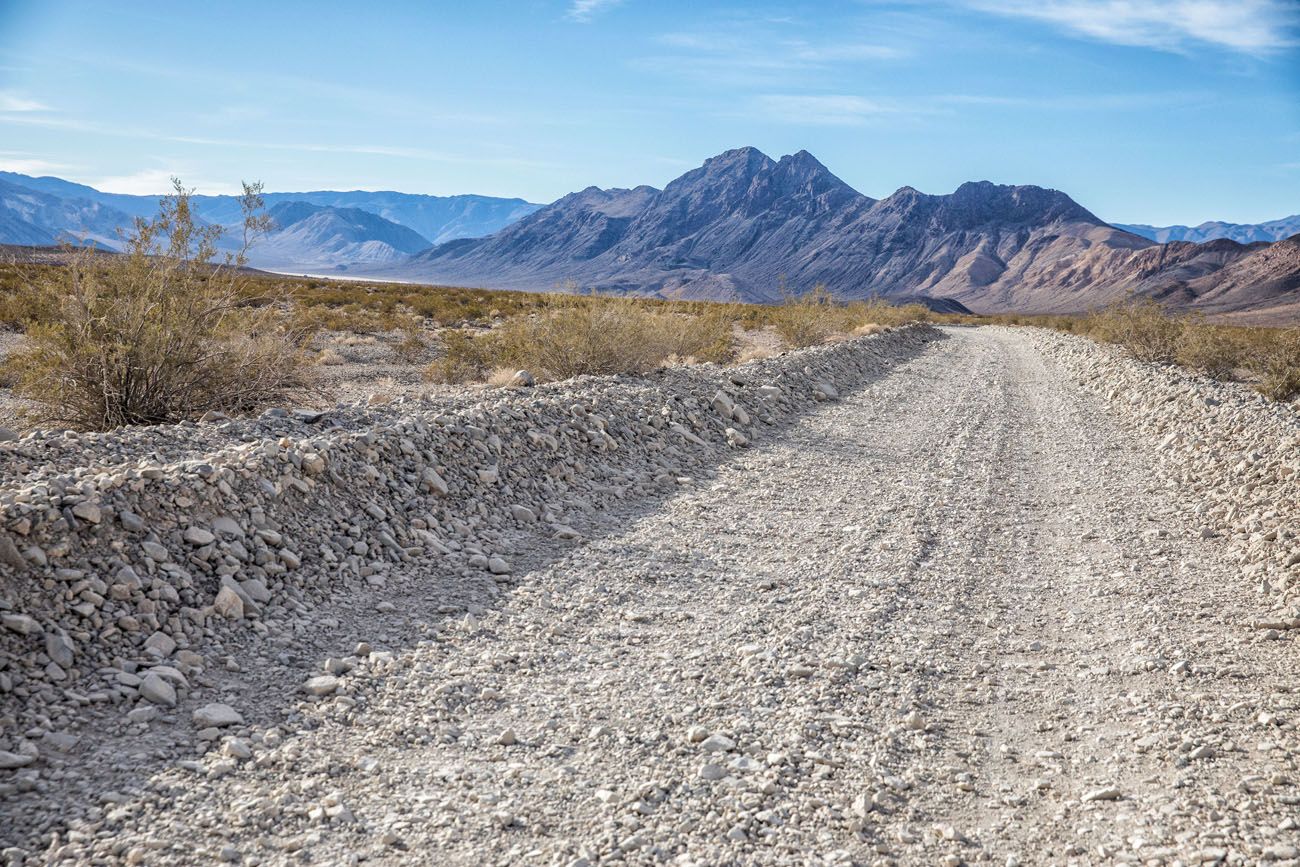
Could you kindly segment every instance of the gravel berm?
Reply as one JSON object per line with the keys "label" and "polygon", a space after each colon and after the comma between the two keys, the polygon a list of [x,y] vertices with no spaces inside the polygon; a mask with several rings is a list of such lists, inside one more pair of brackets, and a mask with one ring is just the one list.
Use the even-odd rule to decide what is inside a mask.
{"label": "gravel berm", "polygon": [[[1234,526],[1256,503],[1232,511],[1221,475],[1244,462],[1225,430],[1216,462],[1164,442],[1218,436],[1218,421],[1168,416],[1158,440],[1134,399],[1129,413],[1111,409],[1127,390],[1167,375],[1094,346],[1026,329],[914,329],[726,371],[625,388],[687,390],[698,407],[694,450],[680,449],[669,479],[643,473],[614,491],[600,488],[650,455],[617,440],[603,481],[571,459],[570,478],[589,506],[518,513],[499,492],[500,476],[524,489],[505,463],[481,491],[445,494],[481,522],[435,511],[421,536],[402,526],[405,557],[354,560],[355,574],[328,574],[329,534],[296,522],[291,532],[319,544],[294,567],[269,572],[271,600],[213,626],[156,639],[82,677],[118,697],[67,708],[67,690],[33,670],[67,612],[11,607],[8,649],[43,637],[36,653],[7,649],[6,719],[0,824],[10,862],[178,864],[880,864],[1297,863],[1296,625],[1278,612],[1296,575],[1290,502],[1257,519],[1258,546],[1236,544]],[[1255,456],[1272,495],[1292,491],[1296,455]],[[156,534],[172,565],[180,542],[203,550],[211,520]],[[317,514],[279,499],[244,536],[259,538],[295,510]],[[605,425],[582,423],[590,444],[628,425],[611,412]],[[180,561],[204,594],[221,585],[189,557]],[[306,571],[333,591],[313,594],[285,576]],[[783,412],[762,410],[761,389],[771,386],[787,399]],[[443,480],[481,471],[440,459]],[[250,554],[232,574],[284,561]],[[1267,436],[1295,435],[1282,414]],[[1271,577],[1268,593],[1256,593],[1261,561]],[[60,475],[33,470],[35,488]],[[79,655],[95,643],[67,635]],[[526,529],[506,533],[502,511]],[[355,519],[372,542],[376,525]]]}

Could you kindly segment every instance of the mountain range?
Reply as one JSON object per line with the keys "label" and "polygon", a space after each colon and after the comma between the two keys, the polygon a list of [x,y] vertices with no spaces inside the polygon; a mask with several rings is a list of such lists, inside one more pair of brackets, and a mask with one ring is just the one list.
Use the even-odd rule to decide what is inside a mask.
{"label": "mountain range", "polygon": [[1193,227],[1181,225],[1158,227],[1141,224],[1113,224],[1119,228],[1158,242],[1185,241],[1200,243],[1221,239],[1229,239],[1243,244],[1280,241],[1300,233],[1300,214],[1258,224],[1240,224],[1217,221],[1208,221]]}
{"label": "mountain range", "polygon": [[[351,268],[386,265],[434,244],[457,238],[490,234],[541,207],[523,200],[470,195],[444,197],[383,191],[317,191],[296,193],[266,193],[264,199],[277,228],[251,251],[250,265],[286,271],[345,271]],[[0,171],[0,244],[51,245],[67,239],[84,239],[110,249],[120,249],[120,232],[130,227],[136,217],[149,217],[157,213],[159,197],[108,193],[54,177],[35,177]],[[191,198],[196,215],[206,223],[234,227],[242,219],[237,197],[196,195]]]}
{"label": "mountain range", "polygon": [[[822,284],[843,298],[947,298],[980,312],[1065,312],[1085,310],[1136,292],[1204,312],[1300,316],[1300,237],[1282,237],[1299,217],[1251,227],[1208,223],[1194,229],[1111,226],[1058,190],[970,181],[948,195],[929,195],[907,186],[880,200],[853,190],[806,151],[775,159],[746,146],[716,156],[661,188],[588,188],[541,207],[521,200],[471,196],[436,197],[387,192],[272,193],[265,196],[276,230],[255,248],[250,265],[295,273],[335,273],[456,285],[543,290],[571,284],[618,293],[768,302]],[[156,210],[157,198],[104,193],[65,180],[0,173],[0,243],[46,245],[73,234],[113,248],[119,227]],[[194,207],[201,219],[224,226],[238,222],[238,201],[231,196],[195,196]],[[1244,240],[1209,237],[1217,231],[1234,232]]]}
{"label": "mountain range", "polygon": [[948,195],[927,195],[907,186],[879,201],[850,188],[805,150],[775,161],[752,147],[723,152],[663,187],[601,190],[593,187],[565,197],[487,237],[446,242],[379,272],[438,283],[543,289],[568,281],[603,290],[674,297],[772,301],[820,283],[844,298],[928,296],[952,298],[977,311],[1078,312],[1137,292],[1214,314],[1300,304],[1300,240],[1245,244],[1230,240],[1160,243],[1107,224],[1061,191],[972,181]]}

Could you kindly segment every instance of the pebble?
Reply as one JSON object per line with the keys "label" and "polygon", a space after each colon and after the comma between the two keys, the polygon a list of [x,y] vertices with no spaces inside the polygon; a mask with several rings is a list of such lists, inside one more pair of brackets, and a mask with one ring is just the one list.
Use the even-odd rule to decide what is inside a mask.
{"label": "pebble", "polygon": [[302,684],[301,689],[308,694],[319,697],[329,695],[337,691],[341,684],[338,677],[326,674],[313,677]]}
{"label": "pebble", "polygon": [[228,705],[219,703],[211,703],[197,709],[192,714],[193,721],[197,727],[202,728],[215,727],[219,728],[235,725],[243,725],[244,721],[241,715]]}

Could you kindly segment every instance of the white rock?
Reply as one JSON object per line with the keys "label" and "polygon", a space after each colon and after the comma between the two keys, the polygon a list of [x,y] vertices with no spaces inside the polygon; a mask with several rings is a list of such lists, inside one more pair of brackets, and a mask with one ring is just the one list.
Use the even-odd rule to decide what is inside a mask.
{"label": "white rock", "polygon": [[237,592],[228,586],[222,586],[214,600],[213,608],[216,613],[229,619],[238,620],[244,618],[244,604]]}
{"label": "white rock", "polygon": [[192,714],[193,723],[200,728],[215,727],[219,728],[235,725],[243,725],[244,721],[240,714],[228,705],[220,703],[211,703],[195,710]]}
{"label": "white rock", "polygon": [[1090,791],[1083,795],[1081,801],[1086,802],[1118,800],[1122,795],[1117,787],[1108,786]]}
{"label": "white rock", "polygon": [[733,739],[721,734],[713,734],[698,743],[698,747],[705,752],[728,752],[735,749],[736,743]]}
{"label": "white rock", "polygon": [[303,691],[315,696],[325,696],[333,693],[339,688],[340,684],[339,678],[332,675],[321,675],[309,679],[300,687]]}
{"label": "white rock", "polygon": [[708,763],[700,767],[698,774],[699,777],[707,781],[714,781],[719,780],[726,776],[726,770],[720,765],[712,763]]}

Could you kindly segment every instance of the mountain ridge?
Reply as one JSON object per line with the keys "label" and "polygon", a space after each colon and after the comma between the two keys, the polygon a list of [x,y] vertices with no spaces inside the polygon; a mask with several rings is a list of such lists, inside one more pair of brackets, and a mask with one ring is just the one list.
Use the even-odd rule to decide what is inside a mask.
{"label": "mountain ridge", "polygon": [[[268,213],[285,203],[301,202],[314,206],[368,213],[384,221],[380,223],[335,214],[336,228],[348,237],[340,242],[335,233],[297,231],[299,245],[295,250],[289,237],[271,238],[251,251],[250,263],[258,267],[283,268],[374,266],[394,261],[393,249],[409,255],[407,239],[394,225],[425,240],[425,246],[457,238],[489,234],[541,207],[520,199],[506,199],[469,194],[443,197],[395,192],[354,190],[264,193]],[[136,218],[156,215],[160,197],[101,192],[89,186],[51,176],[36,177],[0,171],[0,244],[52,244],[85,238],[110,249],[120,248],[120,234],[129,230]],[[206,223],[232,227],[242,220],[237,196],[195,194],[192,199],[195,214]],[[355,231],[364,224],[376,233],[373,237],[358,237]],[[388,241],[400,236],[404,241],[395,246]]]}
{"label": "mountain ridge", "polygon": [[1215,275],[1260,250],[1228,240],[1202,245],[1179,242],[1165,246],[1105,222],[1062,191],[1035,186],[968,181],[949,194],[934,195],[905,186],[879,201],[852,189],[805,150],[774,160],[751,146],[723,152],[658,189],[652,187],[606,190],[591,187],[564,197],[492,235],[433,247],[382,271],[429,282],[544,290],[572,282],[600,290],[667,297],[778,301],[787,285],[803,290],[819,283],[844,298],[927,296],[951,298],[979,312],[1085,310],[1138,292],[1195,307],[1203,297],[1213,298],[1216,309],[1239,309],[1284,302],[1295,289],[1288,257],[1274,257],[1235,269],[1259,278],[1218,288]]}
{"label": "mountain ridge", "polygon": [[1111,224],[1117,227],[1161,243],[1176,241],[1186,241],[1202,243],[1220,239],[1228,239],[1244,244],[1263,241],[1268,242],[1281,241],[1300,233],[1300,214],[1255,224],[1245,224],[1220,221],[1206,221],[1196,226],[1176,225],[1160,227],[1143,224]]}

